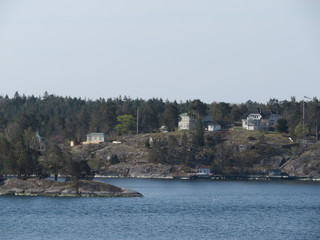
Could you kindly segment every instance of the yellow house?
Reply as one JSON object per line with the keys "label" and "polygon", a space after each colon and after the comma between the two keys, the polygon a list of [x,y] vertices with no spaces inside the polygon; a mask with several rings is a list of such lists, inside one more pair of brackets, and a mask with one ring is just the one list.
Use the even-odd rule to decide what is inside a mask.
{"label": "yellow house", "polygon": [[103,133],[89,133],[91,134],[87,134],[87,141],[83,142],[83,144],[98,144],[106,141],[107,138],[105,134]]}

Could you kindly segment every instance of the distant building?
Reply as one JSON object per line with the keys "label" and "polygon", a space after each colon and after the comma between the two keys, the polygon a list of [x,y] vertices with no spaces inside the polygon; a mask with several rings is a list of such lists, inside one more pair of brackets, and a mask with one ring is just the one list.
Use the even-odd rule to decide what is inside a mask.
{"label": "distant building", "polygon": [[35,142],[36,150],[37,150],[41,152],[42,152],[46,151],[47,147],[47,142],[46,138],[40,136],[39,131],[37,131],[35,135],[36,135],[36,144]]}
{"label": "distant building", "polygon": [[180,115],[180,119],[181,119],[178,124],[178,129],[181,130],[194,130],[195,128],[195,118],[191,116],[190,117],[188,113],[184,113]]}
{"label": "distant building", "polygon": [[278,115],[274,113],[270,112],[265,113],[261,112],[248,112],[242,116],[242,127],[247,130],[269,130],[275,127],[275,125],[278,119]]}
{"label": "distant building", "polygon": [[70,144],[71,147],[75,147],[76,146],[81,145],[81,142],[75,141],[71,141]]}
{"label": "distant building", "polygon": [[213,121],[213,117],[210,115],[206,115],[203,119],[203,125],[206,131],[220,131],[221,129],[221,125]]}
{"label": "distant building", "polygon": [[107,136],[103,133],[89,133],[91,134],[87,134],[87,141],[83,142],[83,144],[97,144],[105,142],[107,140]]}
{"label": "distant building", "polygon": [[[190,116],[189,115],[188,113],[184,113],[180,115],[180,119],[181,119],[178,124],[178,129],[181,130],[187,130],[191,131],[195,129],[195,122],[196,122],[194,117]],[[221,125],[217,123],[214,122],[212,117],[213,116],[207,115],[202,120],[204,128],[207,131],[217,131],[221,130]]]}
{"label": "distant building", "polygon": [[211,173],[211,167],[209,166],[199,166],[197,172],[198,175],[210,175]]}
{"label": "distant building", "polygon": [[272,169],[268,171],[268,175],[271,176],[281,176],[282,174],[281,170],[277,169]]}
{"label": "distant building", "polygon": [[219,124],[209,124],[207,128],[207,131],[220,131],[221,129],[221,125]]}
{"label": "distant building", "polygon": [[163,133],[167,133],[169,131],[168,127],[164,126],[161,126],[159,129],[159,131]]}

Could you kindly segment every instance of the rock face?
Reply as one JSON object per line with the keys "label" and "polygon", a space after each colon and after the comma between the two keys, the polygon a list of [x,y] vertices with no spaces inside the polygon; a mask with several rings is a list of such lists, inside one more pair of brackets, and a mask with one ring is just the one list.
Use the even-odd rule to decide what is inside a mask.
{"label": "rock face", "polygon": [[119,163],[121,164],[114,165],[109,167],[108,171],[102,172],[101,173],[102,176],[115,177],[122,177],[143,178],[172,178],[172,175],[173,167],[171,166],[159,164],[142,163],[138,164],[131,164]]}
{"label": "rock face", "polygon": [[291,175],[298,176],[320,177],[320,152],[319,145],[314,145],[314,149],[310,149],[304,152],[298,156],[292,158],[288,161],[282,166],[283,171],[290,173]]}
{"label": "rock face", "polygon": [[58,196],[79,197],[77,196],[86,197],[142,197],[142,194],[128,189],[121,188],[111,185],[100,182],[90,181],[81,181],[61,182],[50,180],[29,179],[27,180],[13,179],[9,179],[5,181],[4,185],[0,186],[0,195],[15,195],[38,196]]}
{"label": "rock face", "polygon": [[[214,173],[220,171],[225,168],[219,156],[224,156],[234,162],[241,160],[242,164],[236,163],[229,167],[228,171],[237,174],[266,174],[273,169],[277,169],[292,176],[320,178],[320,142],[310,142],[306,145],[298,142],[294,143],[290,141],[287,135],[277,134],[262,133],[258,131],[234,130],[229,130],[217,134],[210,135],[209,132],[206,136],[216,139],[222,139],[221,143],[217,142],[211,141],[212,146],[205,148],[197,153],[192,165],[208,165],[212,164],[207,160],[215,160],[213,169]],[[100,176],[111,177],[157,178],[171,178],[175,176],[186,175],[186,173],[195,173],[198,168],[193,168],[181,161],[178,163],[164,163],[150,160],[149,155],[150,150],[149,146],[155,141],[168,139],[169,133],[149,133],[122,137],[117,143],[110,142],[97,145],[82,145],[72,148],[72,154],[75,159],[85,159],[93,170]],[[116,155],[119,163],[111,163],[111,156]],[[174,135],[178,140],[183,135],[175,132]],[[176,150],[179,154],[179,145]],[[191,139],[190,135],[187,139]],[[200,163],[203,161],[207,163]]]}

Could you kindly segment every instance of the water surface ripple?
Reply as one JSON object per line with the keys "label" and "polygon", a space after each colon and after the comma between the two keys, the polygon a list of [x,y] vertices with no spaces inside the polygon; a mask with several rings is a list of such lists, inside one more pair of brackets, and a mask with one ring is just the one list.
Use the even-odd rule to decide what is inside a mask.
{"label": "water surface ripple", "polygon": [[16,197],[0,196],[0,239],[164,239],[262,239],[320,239],[319,219],[320,215],[320,183],[294,182],[258,182],[236,181],[198,181],[134,179],[96,179],[96,180],[135,190],[143,194],[144,198],[92,198],[32,197]]}

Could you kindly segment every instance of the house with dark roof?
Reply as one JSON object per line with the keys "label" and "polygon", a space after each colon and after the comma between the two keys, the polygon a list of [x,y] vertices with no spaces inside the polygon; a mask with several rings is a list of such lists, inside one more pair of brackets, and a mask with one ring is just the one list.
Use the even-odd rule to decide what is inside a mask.
{"label": "house with dark roof", "polygon": [[221,129],[221,125],[214,121],[212,116],[210,115],[206,115],[203,119],[203,125],[206,131],[220,131]]}
{"label": "house with dark roof", "polygon": [[275,127],[275,125],[278,119],[278,114],[276,114],[272,112],[265,112],[259,111],[261,112],[248,112],[244,114],[241,118],[242,120],[242,127],[247,130],[269,130]]}

